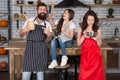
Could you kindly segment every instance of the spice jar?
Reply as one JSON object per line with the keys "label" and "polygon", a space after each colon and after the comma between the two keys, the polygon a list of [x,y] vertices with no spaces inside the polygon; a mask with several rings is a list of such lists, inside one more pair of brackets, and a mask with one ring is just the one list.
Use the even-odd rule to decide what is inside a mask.
{"label": "spice jar", "polygon": [[102,0],[94,0],[94,3],[97,4],[101,4],[102,2]]}

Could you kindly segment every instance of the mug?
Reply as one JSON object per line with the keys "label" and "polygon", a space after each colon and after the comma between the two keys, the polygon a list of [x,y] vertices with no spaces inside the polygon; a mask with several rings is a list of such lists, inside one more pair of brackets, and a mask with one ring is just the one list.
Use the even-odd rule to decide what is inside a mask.
{"label": "mug", "polygon": [[90,31],[92,32],[86,32],[87,36],[91,37],[95,37],[97,34],[97,32],[96,32]]}

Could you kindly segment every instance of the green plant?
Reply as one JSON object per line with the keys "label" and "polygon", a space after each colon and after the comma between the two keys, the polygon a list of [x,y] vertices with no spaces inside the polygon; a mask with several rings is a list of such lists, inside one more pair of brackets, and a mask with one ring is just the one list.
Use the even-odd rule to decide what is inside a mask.
{"label": "green plant", "polygon": [[114,10],[113,8],[109,8],[108,10],[108,14],[111,15],[113,14]]}
{"label": "green plant", "polygon": [[100,13],[97,12],[95,12],[98,17],[98,15]]}

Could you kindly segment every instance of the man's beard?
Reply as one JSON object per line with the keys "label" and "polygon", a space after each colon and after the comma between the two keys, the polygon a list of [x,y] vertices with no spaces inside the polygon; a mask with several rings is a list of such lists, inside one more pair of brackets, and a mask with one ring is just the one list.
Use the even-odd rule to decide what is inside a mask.
{"label": "man's beard", "polygon": [[42,20],[46,20],[46,13],[40,13],[39,15],[38,13],[38,18]]}

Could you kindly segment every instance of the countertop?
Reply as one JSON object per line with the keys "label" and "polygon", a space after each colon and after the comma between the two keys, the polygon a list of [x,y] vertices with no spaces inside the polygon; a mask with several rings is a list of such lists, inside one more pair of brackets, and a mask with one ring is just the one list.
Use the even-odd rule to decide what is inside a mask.
{"label": "countertop", "polygon": [[[26,40],[24,39],[13,39],[9,41],[9,46],[5,47],[6,50],[19,49],[24,49],[26,44]],[[104,49],[111,50],[115,48],[115,49],[119,49],[120,47],[120,45],[116,46],[115,44],[115,46],[107,45],[107,43],[120,43],[120,40],[104,39],[103,38],[102,43],[101,49]],[[78,48],[78,49],[80,48],[76,45],[74,45],[74,48]]]}
{"label": "countertop", "polygon": [[113,39],[103,39],[102,42],[105,43],[120,43],[120,39],[117,40]]}

